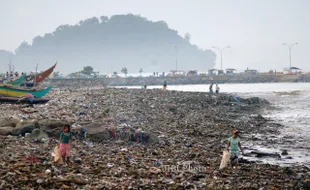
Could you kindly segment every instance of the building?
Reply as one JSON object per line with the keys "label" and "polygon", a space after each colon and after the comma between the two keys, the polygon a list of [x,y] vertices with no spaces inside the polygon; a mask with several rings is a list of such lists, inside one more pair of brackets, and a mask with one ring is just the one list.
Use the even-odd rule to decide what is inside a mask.
{"label": "building", "polygon": [[186,75],[191,77],[194,76],[198,76],[198,74],[197,70],[192,70],[188,71]]}
{"label": "building", "polygon": [[236,70],[236,69],[231,68],[227,68],[226,71],[227,74],[234,74]]}
{"label": "building", "polygon": [[208,75],[212,76],[213,75],[218,75],[218,71],[220,70],[214,69],[209,69],[208,71]]}
{"label": "building", "polygon": [[289,68],[284,68],[283,73],[284,74],[300,74],[302,69],[295,67],[291,67]]}
{"label": "building", "polygon": [[245,70],[244,74],[245,72],[245,74],[254,75],[258,74],[258,70],[250,69],[246,69],[248,70]]}
{"label": "building", "polygon": [[185,76],[186,71],[180,70],[170,70],[171,74],[168,75],[172,76]]}

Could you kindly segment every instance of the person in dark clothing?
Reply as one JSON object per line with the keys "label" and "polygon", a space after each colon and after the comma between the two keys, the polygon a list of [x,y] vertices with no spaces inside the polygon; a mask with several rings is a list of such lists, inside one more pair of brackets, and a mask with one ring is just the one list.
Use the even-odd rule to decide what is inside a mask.
{"label": "person in dark clothing", "polygon": [[214,83],[210,84],[209,88],[209,92],[212,93],[213,93],[213,84]]}

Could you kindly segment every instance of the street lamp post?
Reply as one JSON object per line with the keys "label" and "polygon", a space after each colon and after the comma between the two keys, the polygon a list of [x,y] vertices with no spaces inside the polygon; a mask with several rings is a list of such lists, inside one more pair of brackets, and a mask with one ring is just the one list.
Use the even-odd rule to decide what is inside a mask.
{"label": "street lamp post", "polygon": [[228,46],[221,49],[217,47],[213,46],[212,48],[216,49],[220,51],[221,59],[221,70],[223,70],[222,65],[222,55],[224,50],[231,47],[232,46]]}
{"label": "street lamp post", "polygon": [[287,46],[289,50],[289,69],[291,72],[291,66],[292,68],[291,61],[291,53],[293,46],[298,44],[299,43],[288,44],[284,43],[281,45]]}
{"label": "street lamp post", "polygon": [[176,57],[176,73],[178,69],[178,47],[179,46],[175,45]]}

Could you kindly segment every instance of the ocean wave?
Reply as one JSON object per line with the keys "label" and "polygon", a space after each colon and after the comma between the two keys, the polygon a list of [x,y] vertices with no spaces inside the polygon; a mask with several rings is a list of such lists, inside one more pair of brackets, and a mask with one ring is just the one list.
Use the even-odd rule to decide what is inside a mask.
{"label": "ocean wave", "polygon": [[273,91],[274,94],[282,96],[287,95],[293,96],[297,96],[302,94],[308,91],[304,90],[295,90],[293,91]]}

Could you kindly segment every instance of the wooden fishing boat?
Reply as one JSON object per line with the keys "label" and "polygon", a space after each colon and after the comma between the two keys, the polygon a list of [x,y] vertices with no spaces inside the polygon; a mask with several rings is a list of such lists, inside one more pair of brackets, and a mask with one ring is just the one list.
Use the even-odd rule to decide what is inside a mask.
{"label": "wooden fishing boat", "polygon": [[53,71],[57,64],[56,62],[52,67],[45,71],[36,75],[34,80],[35,84],[36,84],[40,83],[48,77]]}
{"label": "wooden fishing boat", "polygon": [[6,84],[16,85],[20,85],[24,80],[26,76],[26,74],[23,75],[19,77],[18,77],[12,81],[11,81]]}
{"label": "wooden fishing boat", "polygon": [[12,97],[22,97],[28,94],[30,94],[34,96],[34,98],[41,98],[48,94],[52,88],[52,86],[51,86],[47,88],[42,90],[24,89],[14,88],[10,86],[5,85],[1,85],[3,86],[0,86],[0,94],[1,96]]}
{"label": "wooden fishing boat", "polygon": [[34,98],[31,102],[29,99],[16,97],[8,97],[0,96],[0,105],[1,103],[18,104],[46,104],[49,100],[50,99],[42,98]]}
{"label": "wooden fishing boat", "polygon": [[24,82],[22,83],[30,83],[28,82],[33,81],[33,86],[34,86],[39,83],[40,83],[46,79],[54,70],[57,64],[56,62],[52,67],[43,72],[39,73],[36,75],[30,75],[26,76]]}

